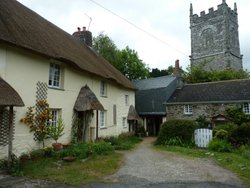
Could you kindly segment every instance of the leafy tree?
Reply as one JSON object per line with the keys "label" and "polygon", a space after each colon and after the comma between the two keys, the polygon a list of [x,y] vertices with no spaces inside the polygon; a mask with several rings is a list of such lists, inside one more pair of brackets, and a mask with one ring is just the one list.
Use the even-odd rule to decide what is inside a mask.
{"label": "leafy tree", "polygon": [[150,74],[150,77],[158,77],[162,76],[171,75],[173,73],[174,69],[174,67],[172,66],[170,66],[166,69],[159,70],[158,68],[153,68],[149,74]]}
{"label": "leafy tree", "polygon": [[244,70],[238,70],[228,69],[220,71],[218,70],[214,70],[208,71],[204,70],[201,66],[194,66],[193,68],[189,67],[184,75],[184,80],[188,83],[198,83],[215,81],[226,80],[241,79],[250,77],[249,72],[248,72]]}
{"label": "leafy tree", "polygon": [[135,50],[131,49],[127,46],[125,49],[119,50],[113,41],[106,35],[102,33],[101,33],[96,37],[94,37],[93,42],[93,47],[96,51],[98,53],[102,56],[130,80],[135,79],[143,79],[148,77],[149,75],[149,69],[146,64],[144,64],[142,60],[139,58],[138,54]]}

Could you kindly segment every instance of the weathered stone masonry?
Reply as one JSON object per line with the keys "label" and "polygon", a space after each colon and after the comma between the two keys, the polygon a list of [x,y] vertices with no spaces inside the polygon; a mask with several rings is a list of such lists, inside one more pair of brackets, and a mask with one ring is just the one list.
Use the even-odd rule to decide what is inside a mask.
{"label": "weathered stone masonry", "polygon": [[234,5],[234,11],[226,4],[225,0],[223,0],[222,4],[218,5],[218,9],[216,11],[211,7],[206,15],[204,10],[199,15],[193,13],[192,3],[190,9],[190,18],[191,40],[191,57],[190,55],[191,66],[195,66],[200,65],[206,70],[221,70],[229,68],[236,69],[236,70],[243,69],[242,64],[242,56],[240,53],[240,49],[238,29],[238,17],[236,3]]}

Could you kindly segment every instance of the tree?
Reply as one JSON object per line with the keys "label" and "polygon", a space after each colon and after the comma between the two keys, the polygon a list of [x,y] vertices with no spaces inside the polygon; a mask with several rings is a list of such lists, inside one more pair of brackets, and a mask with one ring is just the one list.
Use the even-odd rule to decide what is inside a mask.
{"label": "tree", "polygon": [[127,45],[125,49],[119,50],[111,39],[106,35],[102,33],[101,33],[96,37],[94,37],[93,42],[93,47],[96,51],[98,53],[102,56],[109,62],[124,75],[129,79],[131,80],[142,79],[147,78],[149,75],[149,69],[146,64],[142,63],[144,62],[139,58],[138,54],[135,50],[131,49],[130,49]]}
{"label": "tree", "polygon": [[249,72],[248,72],[245,70],[240,70],[228,69],[220,71],[218,70],[214,70],[208,71],[204,70],[201,66],[197,66],[193,67],[190,67],[186,70],[188,70],[184,75],[184,80],[188,83],[198,83],[215,81],[228,80],[238,79],[249,78],[250,76]]}
{"label": "tree", "polygon": [[150,77],[159,77],[163,76],[170,75],[173,73],[174,69],[174,67],[172,66],[170,66],[166,69],[159,70],[158,68],[153,68],[149,74],[150,74]]}

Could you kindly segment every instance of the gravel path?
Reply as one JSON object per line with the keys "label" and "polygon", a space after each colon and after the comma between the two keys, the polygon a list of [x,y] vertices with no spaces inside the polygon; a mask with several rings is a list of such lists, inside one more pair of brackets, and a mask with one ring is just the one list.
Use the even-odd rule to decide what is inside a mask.
{"label": "gravel path", "polygon": [[115,182],[131,184],[136,184],[141,186],[152,185],[152,184],[157,185],[173,183],[182,184],[188,183],[194,185],[211,182],[212,187],[217,184],[217,187],[243,187],[243,182],[235,175],[231,172],[222,168],[217,165],[212,161],[207,159],[193,159],[185,158],[181,157],[169,152],[160,152],[152,148],[152,143],[154,140],[154,138],[145,138],[143,142],[137,146],[137,148],[132,151],[125,154],[124,165],[117,173],[107,178]]}

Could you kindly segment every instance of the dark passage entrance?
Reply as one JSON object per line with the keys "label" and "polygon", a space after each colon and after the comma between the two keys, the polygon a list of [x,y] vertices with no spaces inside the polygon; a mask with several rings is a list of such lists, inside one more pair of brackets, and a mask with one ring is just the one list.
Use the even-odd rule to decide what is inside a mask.
{"label": "dark passage entrance", "polygon": [[148,135],[151,136],[157,136],[159,134],[160,126],[162,123],[162,116],[154,116],[150,117],[147,117],[147,130],[145,131],[148,131]]}

